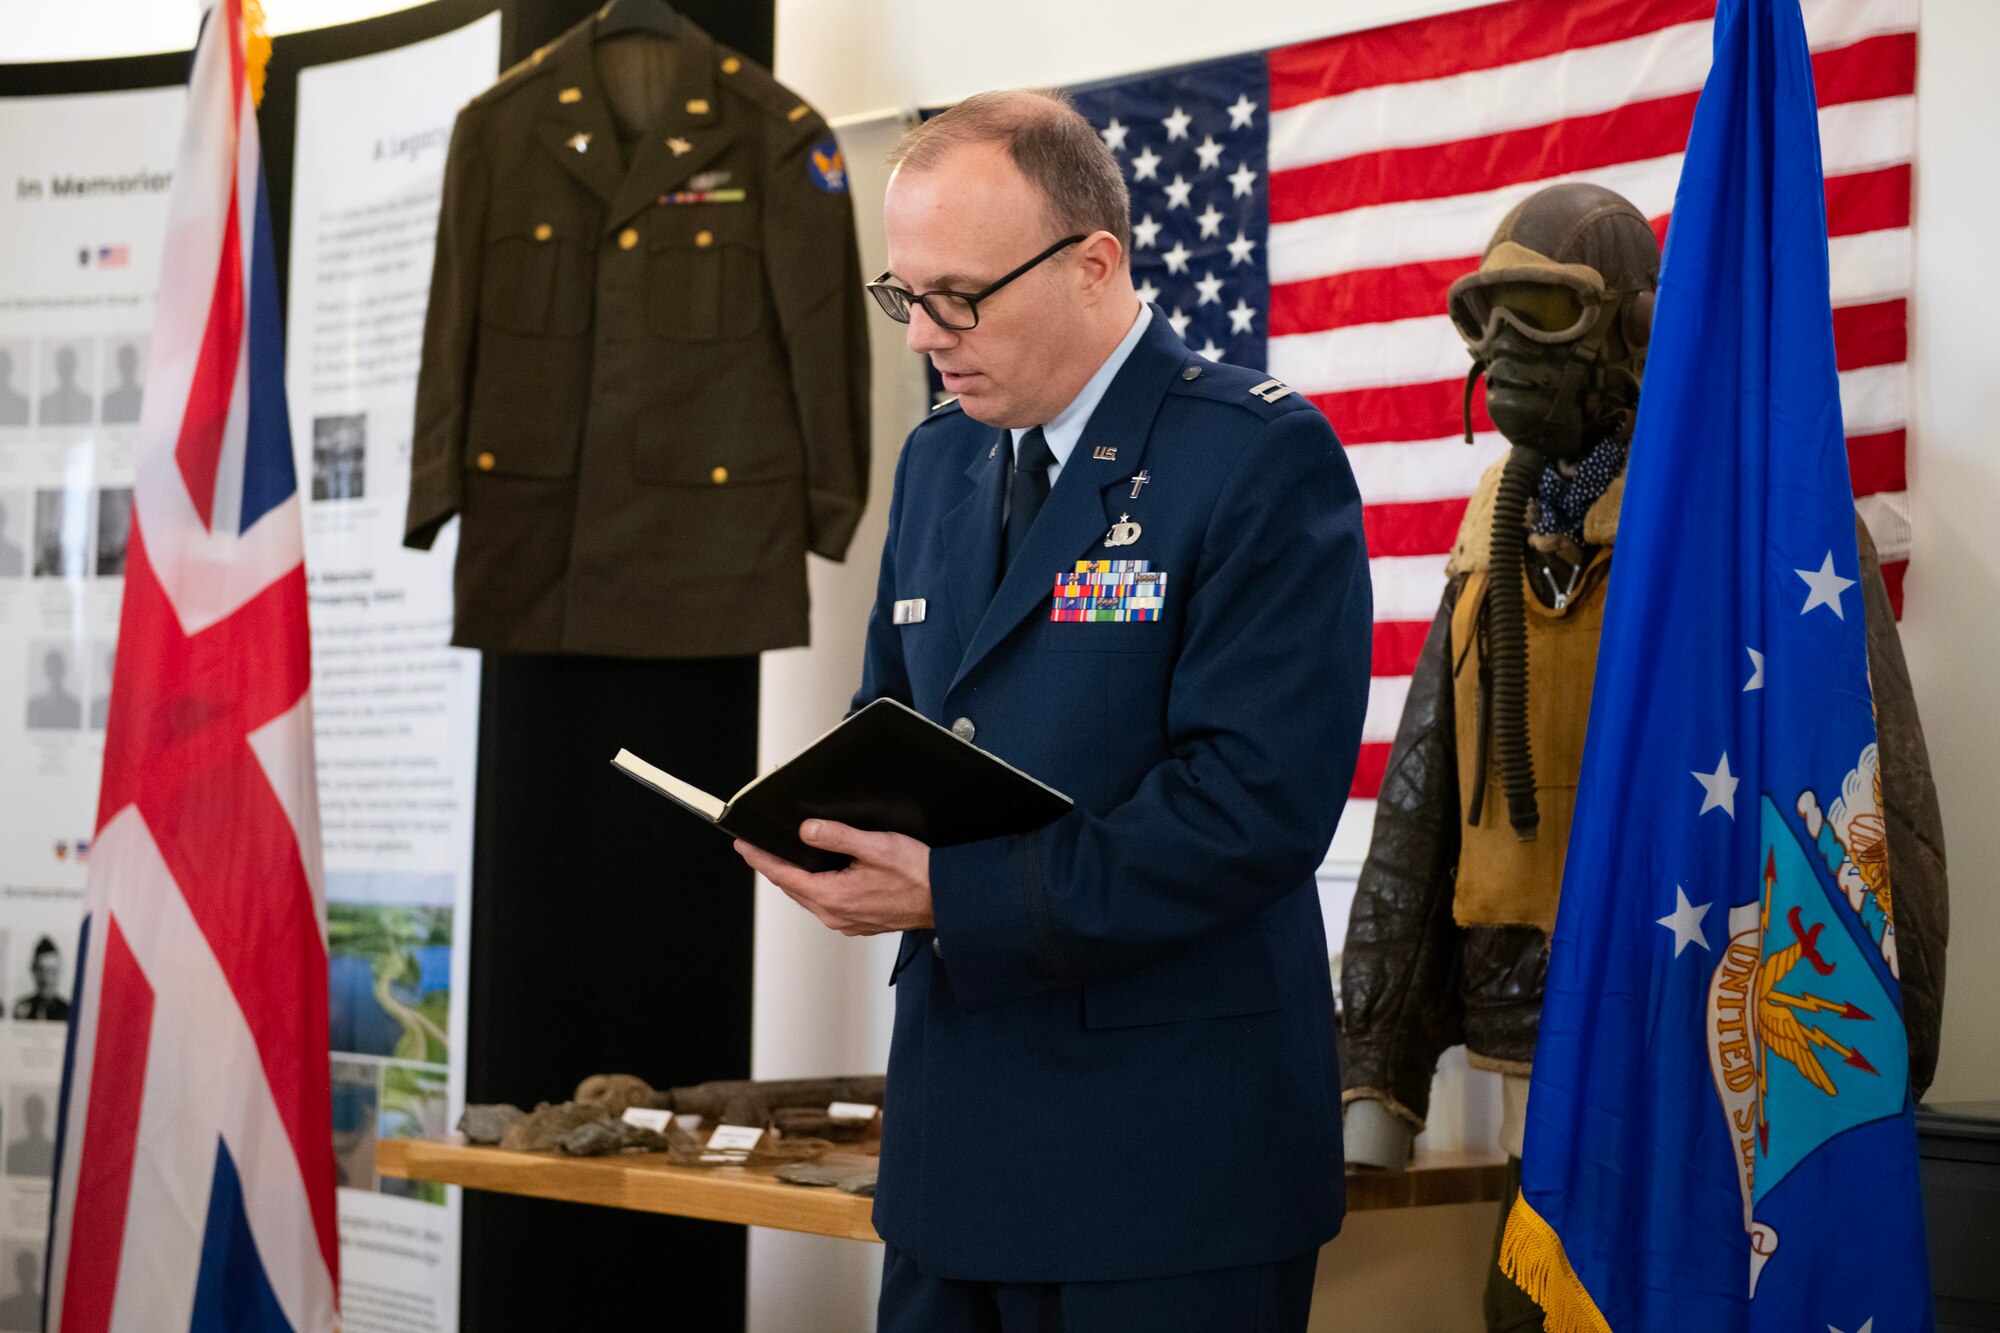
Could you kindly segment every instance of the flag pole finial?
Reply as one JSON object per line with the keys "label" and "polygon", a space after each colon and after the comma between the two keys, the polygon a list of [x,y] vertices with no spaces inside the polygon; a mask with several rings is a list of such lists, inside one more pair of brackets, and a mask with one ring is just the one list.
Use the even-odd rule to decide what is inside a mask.
{"label": "flag pole finial", "polygon": [[261,0],[241,0],[245,50],[245,74],[254,105],[261,105],[265,84],[265,75],[272,49],[271,39],[267,31],[265,11]]}

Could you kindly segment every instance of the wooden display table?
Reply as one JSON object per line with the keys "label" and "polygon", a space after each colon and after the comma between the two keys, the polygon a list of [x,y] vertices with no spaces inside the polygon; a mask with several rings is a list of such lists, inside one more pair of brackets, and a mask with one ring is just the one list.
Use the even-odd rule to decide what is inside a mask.
{"label": "wooden display table", "polygon": [[[873,1201],[828,1188],[791,1185],[776,1181],[770,1167],[693,1168],[673,1165],[660,1154],[624,1154],[594,1159],[516,1152],[449,1141],[386,1139],[377,1142],[376,1169],[380,1174],[505,1193],[877,1242],[870,1218]],[[1500,1201],[1505,1187],[1505,1159],[1497,1153],[1421,1153],[1406,1173],[1350,1172],[1346,1180],[1349,1212]]]}

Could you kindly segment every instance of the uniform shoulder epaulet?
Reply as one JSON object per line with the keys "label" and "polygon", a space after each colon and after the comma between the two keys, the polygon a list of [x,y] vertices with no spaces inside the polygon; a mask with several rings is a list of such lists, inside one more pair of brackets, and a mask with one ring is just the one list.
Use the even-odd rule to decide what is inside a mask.
{"label": "uniform shoulder epaulet", "polygon": [[1235,405],[1262,417],[1274,416],[1309,401],[1295,388],[1263,372],[1221,362],[1193,360],[1185,365],[1172,383],[1172,392]]}
{"label": "uniform shoulder epaulet", "polygon": [[825,122],[817,111],[783,84],[764,66],[718,43],[715,51],[722,84],[738,90],[761,108],[767,117],[789,127],[797,127],[801,136],[813,130],[824,134]]}
{"label": "uniform shoulder epaulet", "polygon": [[535,50],[531,55],[502,72],[495,82],[468,102],[469,106],[485,104],[509,92],[550,68],[546,61],[547,55],[555,43],[551,43]]}

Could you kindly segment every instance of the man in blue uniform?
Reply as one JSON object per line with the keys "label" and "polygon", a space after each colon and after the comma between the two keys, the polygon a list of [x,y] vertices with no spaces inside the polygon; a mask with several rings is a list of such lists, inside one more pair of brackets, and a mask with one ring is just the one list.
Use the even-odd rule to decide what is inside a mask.
{"label": "man in blue uniform", "polygon": [[1331,428],[1306,401],[1266,374],[1203,361],[1136,297],[1126,259],[1130,210],[1120,169],[1086,122],[1058,96],[985,93],[913,130],[898,149],[885,207],[892,270],[870,288],[957,395],[912,432],[900,459],[858,704],[896,698],[1074,798],[1074,812],[1035,833],[934,850],[906,837],[809,820],[805,841],[856,857],[847,870],[814,876],[739,843],[746,860],[831,927],[852,935],[903,931],[875,1223],[887,1244],[879,1327],[884,1333],[1280,1333],[1305,1329],[1317,1249],[1339,1229],[1343,1192],[1332,996],[1314,873],[1335,828],[1355,763],[1369,674],[1370,598],[1358,494]]}

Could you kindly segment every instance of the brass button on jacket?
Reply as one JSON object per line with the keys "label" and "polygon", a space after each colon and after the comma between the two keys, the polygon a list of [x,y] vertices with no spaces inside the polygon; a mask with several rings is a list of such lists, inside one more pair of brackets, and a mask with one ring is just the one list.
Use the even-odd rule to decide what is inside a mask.
{"label": "brass button on jacket", "polygon": [[460,516],[454,643],[489,651],[673,658],[743,655],[807,642],[806,553],[842,559],[860,515],[868,481],[868,359],[852,204],[831,130],[761,66],[721,47],[687,20],[657,58],[672,65],[642,133],[621,135],[612,109],[646,101],[631,61],[598,61],[588,19],[509,73],[460,111],[449,152],[418,387],[406,545],[427,550],[445,521]]}

